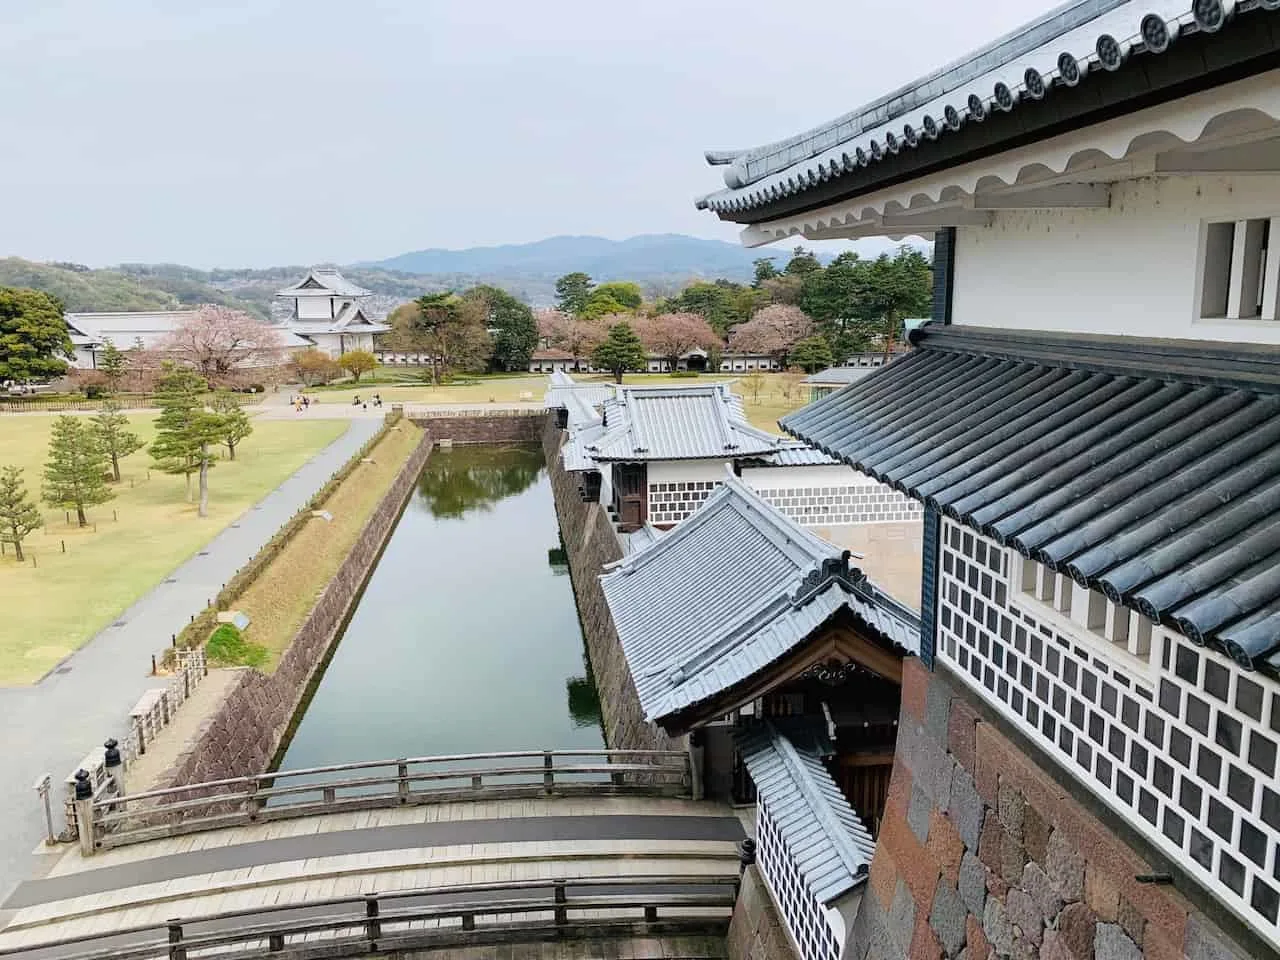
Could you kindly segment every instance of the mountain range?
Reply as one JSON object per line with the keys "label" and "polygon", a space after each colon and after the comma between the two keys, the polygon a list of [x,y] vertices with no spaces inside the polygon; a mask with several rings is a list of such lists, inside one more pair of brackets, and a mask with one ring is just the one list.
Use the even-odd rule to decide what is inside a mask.
{"label": "mountain range", "polygon": [[[735,244],[675,234],[641,235],[620,241],[591,236],[557,236],[530,243],[460,249],[425,249],[383,259],[340,266],[347,278],[374,292],[369,312],[383,315],[396,305],[425,293],[462,289],[480,283],[495,285],[538,307],[555,303],[555,279],[570,272],[583,271],[597,281],[634,280],[653,298],[675,294],[692,280],[722,278],[741,282],[751,279],[754,259],[772,255],[780,268],[791,255],[787,246],[750,251]],[[176,309],[187,304],[218,303],[245,310],[265,319],[285,308],[274,293],[305,274],[306,265],[205,270],[174,264],[127,264],[97,269],[66,262],[41,263],[10,257],[0,259],[0,286],[32,287],[57,295],[68,312]]]}
{"label": "mountain range", "polygon": [[675,234],[640,235],[619,241],[593,236],[557,236],[529,243],[453,250],[434,248],[410,252],[360,266],[421,275],[519,276],[525,278],[554,279],[569,272],[584,271],[597,280],[633,280],[640,282],[696,277],[741,280],[751,278],[754,259],[784,252],[748,250],[736,244]]}

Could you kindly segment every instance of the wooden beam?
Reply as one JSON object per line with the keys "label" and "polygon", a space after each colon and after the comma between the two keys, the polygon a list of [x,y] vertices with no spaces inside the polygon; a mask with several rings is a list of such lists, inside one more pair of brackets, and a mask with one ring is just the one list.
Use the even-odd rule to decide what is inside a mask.
{"label": "wooden beam", "polygon": [[842,768],[858,768],[892,766],[894,762],[895,755],[893,751],[884,752],[844,754],[838,755],[838,765]]}
{"label": "wooden beam", "polygon": [[843,623],[844,615],[837,615],[839,619],[816,631],[806,643],[764,671],[749,678],[710,699],[677,712],[658,722],[669,734],[680,735],[701,724],[723,716],[771,692],[816,664],[832,659],[855,663],[877,675],[901,685],[902,681],[902,656],[861,636],[856,625]]}

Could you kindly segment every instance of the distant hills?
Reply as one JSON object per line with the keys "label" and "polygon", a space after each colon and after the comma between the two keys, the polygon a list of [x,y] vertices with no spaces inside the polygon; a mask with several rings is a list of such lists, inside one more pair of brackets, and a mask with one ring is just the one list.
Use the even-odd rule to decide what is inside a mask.
{"label": "distant hills", "polygon": [[[461,289],[479,283],[495,285],[539,307],[555,303],[554,280],[568,272],[585,271],[597,281],[636,280],[653,297],[672,295],[692,280],[721,278],[743,281],[752,277],[752,261],[762,256],[776,256],[781,267],[790,254],[789,247],[750,251],[734,244],[676,234],[642,235],[619,241],[593,236],[558,236],[530,243],[454,250],[424,249],[377,261],[340,266],[347,277],[375,293],[369,312],[383,315],[399,303],[430,292]],[[308,267],[300,265],[265,268],[201,270],[175,264],[126,264],[97,270],[75,263],[39,263],[13,257],[0,259],[0,285],[36,288],[57,295],[69,312],[177,309],[183,305],[217,302],[267,318],[283,307],[273,298],[276,291],[302,276]]]}
{"label": "distant hills", "polygon": [[424,275],[463,275],[551,280],[574,271],[586,272],[599,281],[631,279],[642,283],[694,277],[742,280],[751,277],[753,260],[776,252],[749,250],[735,244],[675,234],[640,235],[619,241],[593,236],[557,236],[530,243],[451,250],[435,248],[411,252],[364,265],[397,272]]}

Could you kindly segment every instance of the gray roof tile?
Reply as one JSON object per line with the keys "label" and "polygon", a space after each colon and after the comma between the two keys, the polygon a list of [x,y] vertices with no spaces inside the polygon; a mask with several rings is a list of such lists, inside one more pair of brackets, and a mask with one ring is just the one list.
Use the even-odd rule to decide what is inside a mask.
{"label": "gray roof tile", "polygon": [[735,733],[738,749],[775,826],[812,894],[821,902],[828,905],[866,880],[876,845],[855,810],[850,806],[815,751],[800,747],[770,723],[764,721]]}
{"label": "gray roof tile", "polygon": [[596,460],[623,461],[733,458],[770,453],[784,440],[750,426],[743,415],[741,400],[724,384],[688,387],[639,387],[625,386],[618,388],[616,405],[606,407],[607,432],[594,443],[591,452]]}
{"label": "gray roof tile", "polygon": [[930,325],[913,335],[919,349],[881,371],[783,418],[783,428],[950,516],[1201,643],[1213,644],[1247,668],[1280,666],[1280,538],[1280,347],[1196,343]]}
{"label": "gray roof tile", "polygon": [[654,721],[710,698],[749,677],[796,648],[826,621],[845,609],[903,652],[919,652],[919,623],[913,612],[894,601],[852,571],[848,580],[823,577],[847,562],[837,547],[817,537],[776,510],[729,472],[724,481],[692,516],[655,543],[627,557],[600,579],[646,718]]}

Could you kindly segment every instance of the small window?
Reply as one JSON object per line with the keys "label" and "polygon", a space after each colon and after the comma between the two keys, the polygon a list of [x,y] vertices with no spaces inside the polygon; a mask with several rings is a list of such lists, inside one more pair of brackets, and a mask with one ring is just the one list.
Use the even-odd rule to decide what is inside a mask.
{"label": "small window", "polygon": [[1247,220],[1214,222],[1205,225],[1201,263],[1201,291],[1199,314],[1202,319],[1280,319],[1277,313],[1277,286],[1280,279],[1280,256],[1269,256],[1273,219],[1260,218]]}

